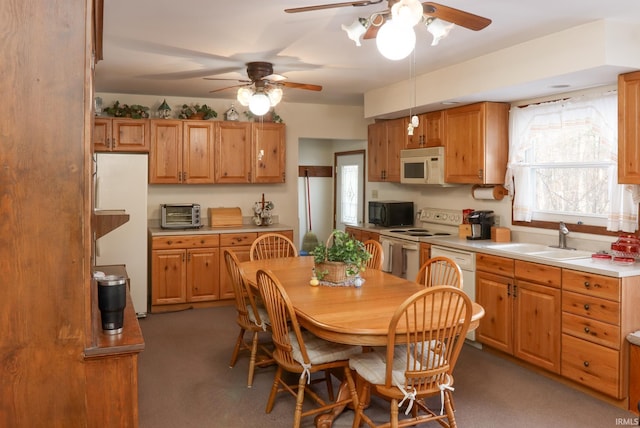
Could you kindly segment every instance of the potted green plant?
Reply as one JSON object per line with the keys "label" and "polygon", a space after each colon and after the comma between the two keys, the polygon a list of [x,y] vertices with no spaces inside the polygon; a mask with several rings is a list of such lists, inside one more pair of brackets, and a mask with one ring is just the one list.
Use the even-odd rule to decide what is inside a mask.
{"label": "potted green plant", "polygon": [[129,105],[125,104],[121,104],[116,100],[112,106],[105,109],[105,111],[108,115],[116,117],[127,117],[135,119],[149,118],[149,108],[145,106],[135,104]]}
{"label": "potted green plant", "polygon": [[217,117],[217,112],[204,103],[201,107],[199,104],[191,105],[183,104],[183,105],[178,117],[181,119],[199,119],[206,120]]}
{"label": "potted green plant", "polygon": [[315,272],[318,279],[337,283],[344,282],[357,275],[365,269],[365,264],[371,255],[366,249],[363,243],[355,239],[345,232],[338,230],[334,230],[328,240],[326,244],[322,243],[315,247],[311,254],[314,258],[315,266]]}

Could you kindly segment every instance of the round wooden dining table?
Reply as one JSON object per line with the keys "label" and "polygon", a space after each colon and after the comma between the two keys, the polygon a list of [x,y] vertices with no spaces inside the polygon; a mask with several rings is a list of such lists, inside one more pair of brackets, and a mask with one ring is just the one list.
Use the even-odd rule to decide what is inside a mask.
{"label": "round wooden dining table", "polygon": [[[295,257],[249,261],[240,263],[241,270],[251,285],[256,288],[256,274],[259,269],[270,270],[278,279],[285,289],[295,310],[299,323],[314,334],[326,340],[339,343],[368,346],[383,346],[387,344],[387,334],[391,317],[401,303],[424,286],[376,269],[368,269],[360,275],[366,282],[360,287],[337,285],[309,285],[315,260],[310,256]],[[470,330],[477,328],[479,321],[484,315],[484,309],[474,301],[471,321]]]}

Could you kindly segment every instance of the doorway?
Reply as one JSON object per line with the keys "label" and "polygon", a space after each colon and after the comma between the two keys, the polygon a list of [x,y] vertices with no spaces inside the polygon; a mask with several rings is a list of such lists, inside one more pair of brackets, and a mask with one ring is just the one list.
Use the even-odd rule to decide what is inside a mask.
{"label": "doorway", "polygon": [[334,162],[334,193],[335,197],[334,210],[334,229],[345,230],[346,225],[359,226],[364,225],[365,175],[365,150],[355,150],[357,151],[336,152]]}

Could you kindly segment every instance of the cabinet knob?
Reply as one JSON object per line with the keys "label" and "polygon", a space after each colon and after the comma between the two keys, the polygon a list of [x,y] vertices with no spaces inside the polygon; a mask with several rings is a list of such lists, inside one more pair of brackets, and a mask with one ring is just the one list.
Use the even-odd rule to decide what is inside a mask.
{"label": "cabinet knob", "polygon": [[584,304],[584,308],[585,310],[589,310],[590,309],[590,305],[588,304]]}
{"label": "cabinet knob", "polygon": [[584,367],[589,367],[589,365],[590,365],[588,361],[584,361],[583,363]]}
{"label": "cabinet knob", "polygon": [[167,242],[168,245],[172,245],[173,243],[173,241],[169,240]]}
{"label": "cabinet knob", "polygon": [[585,333],[589,333],[590,332],[590,328],[589,327],[585,327],[584,329]]}
{"label": "cabinet knob", "polygon": [[584,284],[585,288],[588,288],[586,289],[590,288],[590,283],[587,281],[585,281]]}

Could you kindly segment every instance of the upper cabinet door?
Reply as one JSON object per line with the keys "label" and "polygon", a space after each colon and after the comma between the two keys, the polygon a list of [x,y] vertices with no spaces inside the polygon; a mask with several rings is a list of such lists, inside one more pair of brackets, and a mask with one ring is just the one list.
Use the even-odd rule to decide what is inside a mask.
{"label": "upper cabinet door", "polygon": [[508,156],[508,116],[509,104],[484,102],[446,110],[444,115],[445,167],[445,181],[449,183],[474,184],[503,184]]}
{"label": "upper cabinet door", "polygon": [[251,159],[251,122],[223,121],[219,123],[215,146],[215,183],[250,183]]}
{"label": "upper cabinet door", "polygon": [[216,127],[214,122],[207,121],[193,120],[193,121],[183,121],[183,169],[184,171],[183,182],[190,184],[201,184],[214,183],[215,176],[214,171],[214,148]]}
{"label": "upper cabinet door", "polygon": [[620,75],[619,75],[618,82],[618,182],[622,184],[640,184],[640,72],[634,72]]}
{"label": "upper cabinet door", "polygon": [[182,120],[169,120],[159,119],[157,120],[151,120],[151,140],[149,162],[149,184],[157,184],[180,183],[183,181],[183,158],[182,135]]}
{"label": "upper cabinet door", "polygon": [[254,164],[252,181],[255,183],[285,183],[286,160],[285,151],[285,128],[284,124],[274,123],[264,123],[256,122],[252,124],[253,147],[252,145]]}
{"label": "upper cabinet door", "polygon": [[112,150],[122,152],[148,152],[150,145],[149,133],[150,129],[150,124],[148,119],[112,119],[112,137],[113,139]]}

